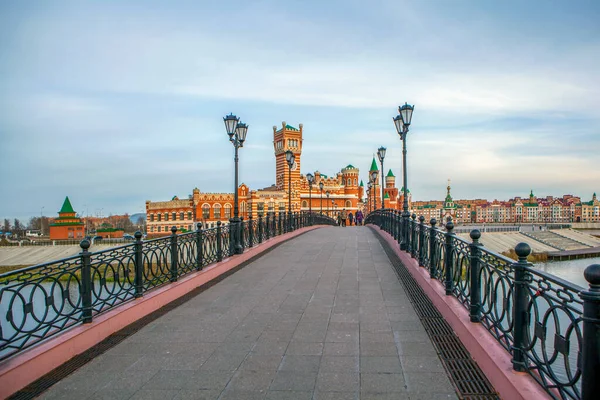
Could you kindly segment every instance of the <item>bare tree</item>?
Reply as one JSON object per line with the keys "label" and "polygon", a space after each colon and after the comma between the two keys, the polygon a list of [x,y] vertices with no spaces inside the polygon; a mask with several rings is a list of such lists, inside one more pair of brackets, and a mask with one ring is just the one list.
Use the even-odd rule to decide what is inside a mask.
{"label": "bare tree", "polygon": [[23,236],[23,232],[24,228],[19,219],[16,218],[14,219],[13,234],[20,237]]}
{"label": "bare tree", "polygon": [[10,223],[9,219],[4,219],[3,228],[3,232],[9,232],[11,229]]}

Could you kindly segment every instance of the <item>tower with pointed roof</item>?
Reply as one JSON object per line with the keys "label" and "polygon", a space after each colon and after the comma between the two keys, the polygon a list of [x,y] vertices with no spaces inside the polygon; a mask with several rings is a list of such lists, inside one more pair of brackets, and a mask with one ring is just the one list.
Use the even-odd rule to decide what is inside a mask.
{"label": "tower with pointed roof", "polygon": [[55,218],[52,224],[50,224],[50,240],[65,240],[69,239],[80,240],[84,237],[84,224],[80,218],[76,216],[76,212],[74,211],[68,196],[66,196],[61,209],[58,213],[58,218]]}
{"label": "tower with pointed roof", "polygon": [[[376,209],[380,209],[382,206],[380,178],[380,172],[378,168],[377,163],[374,155],[372,161],[369,171],[369,181],[371,178],[372,172],[376,172],[377,176],[371,187],[372,193],[368,193],[368,202],[372,210],[374,205],[376,206]],[[373,199],[375,199],[375,203],[373,205]]]}

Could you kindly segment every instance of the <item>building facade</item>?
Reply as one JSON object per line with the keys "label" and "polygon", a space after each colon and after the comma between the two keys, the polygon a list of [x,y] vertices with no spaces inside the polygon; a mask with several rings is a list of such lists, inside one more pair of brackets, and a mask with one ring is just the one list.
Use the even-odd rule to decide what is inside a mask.
{"label": "building facade", "polygon": [[[275,159],[275,184],[265,188],[252,190],[243,183],[238,187],[239,207],[239,216],[245,219],[263,217],[288,211],[288,203],[291,199],[291,212],[306,211],[320,212],[332,216],[343,209],[353,213],[363,208],[364,187],[359,184],[359,169],[350,164],[343,168],[332,177],[318,171],[314,171],[315,183],[310,188],[306,175],[301,173],[301,161],[303,145],[303,124],[296,128],[283,121],[281,127],[273,126],[273,147]],[[203,193],[196,187],[187,199],[179,199],[176,195],[170,201],[146,201],[147,231],[148,236],[162,236],[169,234],[172,226],[176,226],[179,231],[194,230],[199,221],[207,228],[214,227],[217,221],[227,224],[234,213],[234,193]],[[295,162],[291,169],[288,165],[284,155],[287,150],[293,151],[295,158]],[[323,182],[323,191],[318,185]]]}

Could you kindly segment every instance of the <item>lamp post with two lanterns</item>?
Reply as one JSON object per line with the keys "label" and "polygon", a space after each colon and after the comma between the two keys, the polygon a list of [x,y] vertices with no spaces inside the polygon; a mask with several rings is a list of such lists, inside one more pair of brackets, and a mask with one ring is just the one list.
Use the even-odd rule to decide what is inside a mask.
{"label": "lamp post with two lanterns", "polygon": [[243,147],[248,128],[248,125],[240,121],[240,119],[231,113],[223,118],[228,136],[235,149],[234,164],[235,164],[234,205],[234,216],[229,220],[230,224],[233,228],[230,232],[230,242],[233,246],[233,254],[239,254],[243,253],[243,248],[241,244],[241,221],[239,216],[238,180],[238,164],[239,160],[238,153],[238,149]]}
{"label": "lamp post with two lanterns", "polygon": [[399,113],[393,120],[398,134],[403,144],[403,209],[402,218],[403,222],[402,227],[402,239],[400,247],[401,250],[406,250],[408,242],[408,225],[410,214],[408,208],[407,186],[406,147],[406,137],[411,123],[414,106],[406,104],[399,107]]}
{"label": "lamp post with two lanterns", "polygon": [[320,214],[323,214],[322,201],[323,203],[323,191],[324,185],[322,181],[319,182],[320,194]]}
{"label": "lamp post with two lanterns", "polygon": [[381,208],[384,209],[384,191],[385,187],[384,178],[384,168],[383,166],[384,160],[386,153],[386,148],[382,146],[378,150],[377,154],[381,165],[381,194],[382,198],[381,203]]}
{"label": "lamp post with two lanterns", "polygon": [[291,150],[286,150],[285,155],[289,170],[288,173],[288,225],[287,223],[288,232],[291,231],[292,208],[291,203],[292,195],[291,174],[292,170],[295,160],[295,156]]}
{"label": "lamp post with two lanterns", "polygon": [[306,175],[309,187],[309,213],[310,223],[312,226],[312,187],[314,183],[315,179],[314,175],[310,173]]}

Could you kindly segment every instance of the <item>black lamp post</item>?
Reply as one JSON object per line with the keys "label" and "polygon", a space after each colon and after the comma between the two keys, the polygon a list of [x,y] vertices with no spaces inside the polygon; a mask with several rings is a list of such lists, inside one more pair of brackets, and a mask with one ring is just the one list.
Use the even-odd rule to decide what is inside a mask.
{"label": "black lamp post", "polygon": [[377,208],[376,197],[376,192],[375,194],[376,189],[377,175],[377,171],[372,171],[371,174],[371,179],[373,191],[373,200],[374,198],[373,208],[374,212]]}
{"label": "black lamp post", "polygon": [[326,191],[327,203],[327,216],[331,216],[329,214],[329,200],[330,192],[328,191]]}
{"label": "black lamp post", "polygon": [[372,184],[370,176],[367,184],[368,190],[368,207],[370,213],[372,210]]}
{"label": "black lamp post", "polygon": [[243,144],[246,138],[248,127],[245,123],[240,122],[239,118],[232,114],[230,114],[223,118],[228,136],[235,149],[234,164],[235,162],[235,176],[234,199],[234,217],[230,219],[230,224],[234,227],[233,234],[230,230],[230,236],[235,254],[239,254],[243,253],[243,248],[240,241],[241,221],[239,217],[239,208],[238,204],[239,200],[238,195],[238,149],[243,147]]}
{"label": "black lamp post", "polygon": [[312,224],[312,187],[314,183],[315,179],[313,174],[309,173],[306,175],[309,187],[309,215],[311,226]]}
{"label": "black lamp post", "polygon": [[414,106],[406,104],[399,107],[399,113],[393,120],[401,141],[403,142],[403,198],[403,211],[402,215],[403,221],[402,230],[403,228],[401,245],[400,246],[401,250],[406,250],[408,241],[408,223],[410,214],[408,210],[407,185],[406,148],[406,137],[411,123]]}
{"label": "black lamp post", "polygon": [[285,155],[289,170],[288,177],[288,232],[291,231],[291,217],[292,213],[291,204],[292,193],[291,180],[291,176],[292,168],[294,164],[295,160],[295,156],[291,150],[286,150]]}
{"label": "black lamp post", "polygon": [[323,194],[323,189],[324,185],[322,181],[319,182],[320,194],[320,214],[323,214],[322,206]]}
{"label": "black lamp post", "polygon": [[381,208],[384,209],[384,190],[385,186],[384,179],[384,170],[383,166],[384,160],[386,153],[386,148],[384,147],[380,147],[377,153],[379,160],[381,164],[381,177],[382,185],[381,192],[382,200],[382,204]]}

